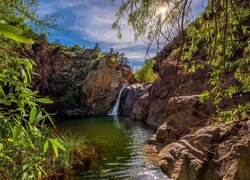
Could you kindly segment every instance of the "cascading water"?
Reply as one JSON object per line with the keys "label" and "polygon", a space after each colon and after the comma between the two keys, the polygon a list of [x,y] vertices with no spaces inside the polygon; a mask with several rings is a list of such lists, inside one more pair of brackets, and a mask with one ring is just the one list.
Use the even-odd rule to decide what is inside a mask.
{"label": "cascading water", "polygon": [[120,115],[118,114],[119,108],[120,100],[123,90],[128,86],[123,86],[123,87],[120,91],[116,102],[112,109],[111,110],[108,114],[108,115],[115,116]]}

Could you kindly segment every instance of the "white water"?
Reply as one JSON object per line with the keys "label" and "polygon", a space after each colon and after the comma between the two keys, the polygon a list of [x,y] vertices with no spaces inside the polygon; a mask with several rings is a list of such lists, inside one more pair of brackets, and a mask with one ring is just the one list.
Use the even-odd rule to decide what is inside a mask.
{"label": "white water", "polygon": [[123,86],[123,87],[120,91],[116,102],[112,109],[108,114],[108,115],[115,116],[120,115],[118,113],[120,101],[121,95],[123,91],[126,87],[127,86]]}

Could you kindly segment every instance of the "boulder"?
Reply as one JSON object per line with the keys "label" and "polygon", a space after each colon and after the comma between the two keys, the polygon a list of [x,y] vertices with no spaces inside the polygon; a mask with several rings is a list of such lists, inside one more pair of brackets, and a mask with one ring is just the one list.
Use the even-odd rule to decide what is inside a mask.
{"label": "boulder", "polygon": [[[147,96],[145,96],[136,102],[133,110],[132,117],[137,119],[142,117],[147,119],[142,119],[149,124],[157,128],[163,124],[167,118],[169,113],[169,108],[166,108],[172,106],[168,104],[170,99],[174,96],[190,96],[199,94],[203,91],[204,81],[206,77],[206,70],[197,70],[197,72],[190,77],[185,74],[182,63],[179,64],[177,69],[176,66],[177,61],[173,59],[173,60],[166,61],[162,62],[159,73],[159,78],[154,82],[153,82],[151,87],[149,88]],[[175,89],[179,93],[174,94]]]}
{"label": "boulder", "polygon": [[[170,143],[175,142],[182,136],[195,131],[201,127],[207,126],[208,121],[207,117],[213,112],[214,107],[210,103],[202,104],[199,103],[199,95],[193,95],[189,96],[181,96],[174,98],[170,98],[165,108],[165,114],[161,114],[166,117],[164,118],[164,122],[158,129],[153,139],[151,139],[151,144],[157,144],[161,143],[163,147],[164,146]],[[159,148],[155,147],[157,149]]]}
{"label": "boulder", "polygon": [[148,110],[150,102],[149,97],[149,93],[147,92],[141,96],[134,104],[132,111],[131,116],[133,119],[138,120],[145,121],[147,119],[148,115]]}
{"label": "boulder", "polygon": [[[249,160],[250,148],[250,121],[248,121],[245,126],[239,129],[234,127],[225,129],[225,124],[216,127],[214,126],[208,126],[198,129],[196,132],[185,135],[176,142],[173,142],[165,146],[158,154],[158,162],[163,171],[172,179],[177,180],[194,180],[198,179],[211,180],[219,180],[223,179],[228,180],[247,180],[250,176],[250,164]],[[221,136],[222,132],[225,135]]]}
{"label": "boulder", "polygon": [[166,174],[172,178],[170,179],[179,180],[189,180],[204,179],[201,177],[206,163],[209,158],[213,145],[214,141],[219,138],[220,129],[218,127],[208,126],[198,130],[194,134],[189,134],[183,137],[176,142],[171,143],[166,146],[159,152],[158,157],[158,162],[161,168]]}
{"label": "boulder", "polygon": [[229,180],[245,180],[249,179],[250,175],[250,163],[249,159],[250,153],[250,120],[248,120],[245,126],[239,130],[236,126],[235,130],[239,132],[231,134],[220,142],[213,151],[213,155],[211,159],[207,164],[207,171],[204,178],[208,180],[211,179],[218,180],[222,179]]}
{"label": "boulder", "polygon": [[124,79],[121,71],[116,70],[109,68],[104,68],[94,71],[90,71],[83,84],[82,90],[87,99],[86,105],[92,108],[95,113],[98,114],[106,113],[111,107],[112,102],[114,101],[117,94],[120,86],[124,83],[125,83],[125,79]]}
{"label": "boulder", "polygon": [[123,91],[121,95],[121,99],[120,103],[119,112],[120,115],[130,116],[133,110],[134,105],[137,100],[142,96],[147,93],[149,88],[152,85],[144,84],[134,84],[127,87]]}

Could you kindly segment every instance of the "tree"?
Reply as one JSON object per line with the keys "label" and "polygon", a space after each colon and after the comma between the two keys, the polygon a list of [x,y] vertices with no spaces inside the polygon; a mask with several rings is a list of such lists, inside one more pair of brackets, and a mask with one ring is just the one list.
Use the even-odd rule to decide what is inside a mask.
{"label": "tree", "polygon": [[[185,65],[189,74],[194,73],[197,69],[204,68],[208,69],[208,82],[213,87],[210,89],[206,89],[202,95],[201,101],[210,100],[217,106],[218,118],[221,121],[236,121],[249,119],[250,105],[249,101],[233,104],[227,103],[226,109],[221,106],[221,102],[226,102],[225,99],[229,99],[233,100],[237,97],[240,97],[250,93],[250,84],[249,61],[250,53],[249,55],[250,44],[249,39],[250,29],[249,25],[250,13],[250,2],[242,0],[208,0],[206,10],[195,21],[191,23],[191,6],[192,0],[150,0],[146,1],[142,0],[127,0],[122,3],[116,15],[117,18],[113,25],[114,29],[118,30],[118,37],[121,37],[120,30],[120,26],[123,19],[127,13],[128,20],[128,24],[132,25],[135,32],[135,37],[146,37],[151,43],[157,42],[160,49],[160,42],[169,43],[173,37],[178,34],[181,38],[181,44],[178,51],[177,64],[176,68],[178,69],[178,64],[182,61]],[[197,60],[194,56],[201,52],[205,54],[206,58]],[[174,96],[177,96],[178,87],[175,87]],[[232,79],[235,83],[230,84]],[[163,48],[162,53],[165,53]]]}
{"label": "tree", "polygon": [[135,72],[135,78],[141,82],[151,82],[155,80],[158,76],[158,74],[153,72],[153,69],[154,63],[153,59],[146,59],[144,65],[139,70]]}
{"label": "tree", "polygon": [[39,98],[36,92],[30,90],[33,73],[32,69],[34,65],[34,62],[18,53],[19,52],[14,50],[23,47],[20,43],[33,44],[34,40],[24,37],[30,31],[30,27],[25,22],[25,17],[36,23],[42,23],[30,9],[35,3],[35,1],[30,1],[6,0],[0,2],[0,60],[0,179],[30,179],[41,178],[42,174],[46,174],[44,165],[46,164],[46,157],[48,150],[53,148],[55,155],[58,156],[58,149],[66,150],[59,139],[53,138],[48,134],[48,129],[44,122],[49,119],[52,124],[53,122],[50,116],[40,105],[42,103],[49,104],[54,102],[45,98]]}

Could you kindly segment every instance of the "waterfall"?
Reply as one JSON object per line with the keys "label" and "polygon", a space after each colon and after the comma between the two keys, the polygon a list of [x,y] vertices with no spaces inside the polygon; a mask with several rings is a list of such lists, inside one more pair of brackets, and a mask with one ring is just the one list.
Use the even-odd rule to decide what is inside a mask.
{"label": "waterfall", "polygon": [[114,116],[120,115],[118,114],[120,101],[121,95],[123,91],[126,87],[127,86],[123,86],[119,93],[117,100],[111,111],[107,114],[109,115]]}

